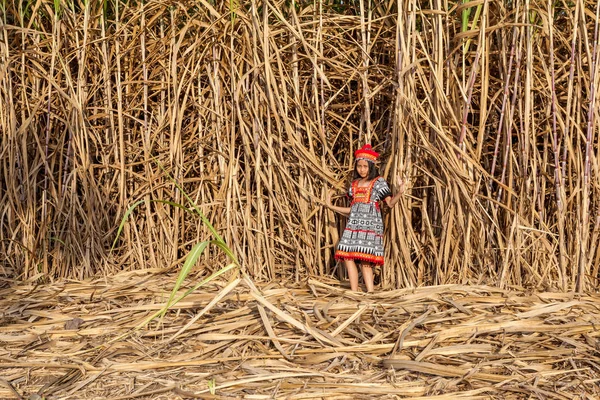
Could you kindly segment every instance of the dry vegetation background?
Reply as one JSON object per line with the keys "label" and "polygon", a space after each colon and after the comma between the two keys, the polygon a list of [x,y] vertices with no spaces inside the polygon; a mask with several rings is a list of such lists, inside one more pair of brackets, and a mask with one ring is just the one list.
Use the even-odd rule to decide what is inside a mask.
{"label": "dry vegetation background", "polygon": [[[340,272],[332,257],[342,220],[322,206],[325,188],[336,187],[341,195],[349,180],[354,148],[370,140],[383,155],[382,174],[390,180],[397,172],[409,179],[408,195],[387,217],[387,262],[379,276],[384,287],[478,282],[564,290],[584,290],[596,286],[599,274],[600,182],[598,155],[598,4],[593,1],[473,1],[464,4],[444,1],[150,1],[66,2],[2,0],[0,40],[0,274],[26,279],[40,273],[55,277],[82,278],[96,273],[113,274],[119,270],[178,266],[193,244],[209,238],[209,230],[196,218],[156,199],[188,204],[156,162],[160,162],[201,207],[251,274],[258,279],[295,279]],[[130,218],[114,253],[108,252],[124,213],[132,203],[145,201]],[[217,268],[225,259],[216,247],[203,256],[206,269]]]}

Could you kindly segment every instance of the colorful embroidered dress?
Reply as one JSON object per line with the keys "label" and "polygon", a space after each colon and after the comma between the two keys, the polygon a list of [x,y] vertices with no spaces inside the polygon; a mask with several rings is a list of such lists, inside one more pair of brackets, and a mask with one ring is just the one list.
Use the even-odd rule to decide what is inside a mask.
{"label": "colorful embroidered dress", "polygon": [[380,265],[384,264],[383,231],[383,222],[378,202],[391,195],[391,191],[386,181],[379,176],[371,182],[369,186],[363,187],[358,187],[358,180],[353,181],[348,194],[352,200],[350,213],[346,227],[338,244],[335,254],[335,259],[351,259]]}

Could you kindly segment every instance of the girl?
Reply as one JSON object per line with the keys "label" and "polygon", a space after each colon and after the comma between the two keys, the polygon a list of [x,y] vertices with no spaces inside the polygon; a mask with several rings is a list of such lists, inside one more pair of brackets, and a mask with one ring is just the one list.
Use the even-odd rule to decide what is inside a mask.
{"label": "girl", "polygon": [[387,183],[378,173],[375,163],[379,155],[368,143],[355,152],[354,179],[347,193],[352,200],[350,207],[338,207],[331,204],[331,193],[327,193],[326,206],[332,210],[348,216],[348,222],[336,249],[335,258],[343,260],[348,273],[351,289],[357,292],[358,288],[358,273],[356,262],[360,261],[364,281],[368,292],[372,292],[374,289],[372,264],[383,265],[384,261],[383,234],[383,222],[378,201],[385,201],[390,208],[394,207],[404,193],[404,181],[398,176],[399,193],[392,197],[391,191]]}

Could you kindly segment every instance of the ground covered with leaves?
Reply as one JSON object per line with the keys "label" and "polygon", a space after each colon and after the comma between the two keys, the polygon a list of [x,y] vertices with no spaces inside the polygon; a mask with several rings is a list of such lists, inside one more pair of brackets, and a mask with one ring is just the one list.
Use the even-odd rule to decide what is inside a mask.
{"label": "ground covered with leaves", "polygon": [[163,306],[176,279],[174,275],[145,271],[86,281],[63,281],[47,284],[4,282],[0,291],[0,399],[185,399],[189,398],[298,399],[422,398],[591,399],[600,397],[600,298],[597,294],[539,293],[482,286],[451,285],[378,292],[374,294],[349,292],[342,283],[319,277],[300,284],[255,284],[246,278],[231,277],[230,281],[213,282],[188,296],[163,317],[138,330],[134,328]]}

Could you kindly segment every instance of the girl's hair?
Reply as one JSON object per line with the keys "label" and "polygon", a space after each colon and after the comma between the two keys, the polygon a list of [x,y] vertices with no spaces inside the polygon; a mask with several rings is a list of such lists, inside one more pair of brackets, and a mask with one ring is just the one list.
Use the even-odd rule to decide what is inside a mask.
{"label": "girl's hair", "polygon": [[[367,160],[364,160],[368,162],[369,168],[367,179],[372,180],[379,176],[379,172],[376,166],[375,167],[375,163]],[[359,173],[358,175],[357,166],[357,162],[355,162],[353,178],[353,180],[361,178],[360,177]]]}

